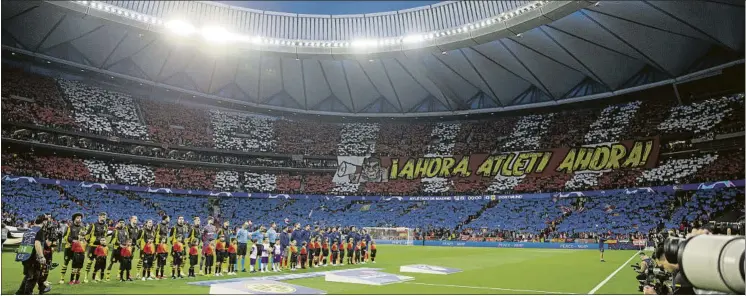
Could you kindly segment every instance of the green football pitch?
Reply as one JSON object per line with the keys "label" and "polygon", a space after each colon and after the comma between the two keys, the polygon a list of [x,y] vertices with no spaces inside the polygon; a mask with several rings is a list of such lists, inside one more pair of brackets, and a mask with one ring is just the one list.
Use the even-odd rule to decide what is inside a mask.
{"label": "green football pitch", "polygon": [[[335,270],[368,267],[382,268],[384,272],[413,276],[413,281],[380,286],[326,282],[323,277],[289,280],[287,283],[323,290],[330,294],[587,294],[592,291],[596,294],[638,294],[635,273],[629,266],[639,260],[633,251],[606,251],[605,262],[599,262],[598,250],[507,249],[452,247],[396,246],[379,245],[377,263],[357,266],[325,267],[292,272],[297,273],[313,271]],[[203,276],[190,280],[185,279],[150,281],[88,283],[72,286],[56,284],[60,278],[60,266],[51,272],[49,279],[54,285],[50,294],[209,294],[209,287],[188,285],[188,281],[222,280],[238,277],[247,278],[258,276],[278,275],[280,273],[240,273],[236,276],[212,277]],[[2,294],[14,294],[22,278],[22,264],[13,261],[14,253],[2,253]],[[462,272],[448,275],[439,275],[400,273],[399,266],[408,264],[425,264],[462,269]],[[62,257],[59,253],[55,255],[55,262],[60,262]],[[166,276],[170,275],[170,268],[166,268]]]}

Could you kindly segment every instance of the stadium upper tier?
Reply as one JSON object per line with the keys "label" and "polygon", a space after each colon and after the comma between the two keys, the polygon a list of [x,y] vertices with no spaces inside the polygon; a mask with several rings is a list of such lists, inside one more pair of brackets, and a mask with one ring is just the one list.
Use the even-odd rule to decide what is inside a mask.
{"label": "stadium upper tier", "polygon": [[3,1],[3,49],[28,57],[123,83],[127,82],[216,101],[232,102],[258,112],[279,111],[323,115],[397,117],[461,115],[505,111],[601,98],[662,84],[678,82],[743,61],[743,2],[731,1],[450,1],[407,10],[361,15],[304,15],[250,10],[202,1]]}
{"label": "stadium upper tier", "polygon": [[[75,81],[51,79],[10,68],[3,68],[2,82],[3,146],[3,174],[134,185],[250,192],[376,194],[429,194],[530,192],[618,188],[743,178],[743,151],[694,146],[720,141],[744,130],[744,96],[740,94],[713,98],[680,105],[665,97],[640,101],[635,100],[579,109],[475,121],[455,121],[436,123],[328,123],[296,121],[140,98]],[[383,157],[412,157],[511,153],[515,151],[536,151],[637,139],[658,135],[665,139],[660,157],[649,166],[550,174],[501,174],[476,178],[459,178],[452,176],[433,178],[392,179],[384,183],[341,180],[355,160],[373,154]]]}

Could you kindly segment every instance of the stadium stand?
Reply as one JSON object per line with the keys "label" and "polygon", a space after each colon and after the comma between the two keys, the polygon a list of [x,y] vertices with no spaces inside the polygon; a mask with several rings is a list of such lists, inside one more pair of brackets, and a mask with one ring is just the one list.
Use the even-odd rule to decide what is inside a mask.
{"label": "stadium stand", "polygon": [[641,104],[640,100],[625,104],[609,106],[603,109],[597,120],[590,125],[590,131],[584,136],[585,144],[592,144],[616,141],[620,140],[620,136],[622,135],[624,130],[635,115]]}
{"label": "stadium stand", "polygon": [[381,124],[379,130],[378,137],[376,141],[376,153],[381,156],[403,157],[415,155],[421,155],[425,154],[425,149],[430,139],[430,134],[433,129],[432,125],[428,124],[413,123],[409,124],[397,124],[390,123],[386,124]]}
{"label": "stadium stand", "polygon": [[540,147],[543,149],[550,149],[560,147],[574,147],[580,145],[593,143],[586,140],[584,141],[583,137],[589,129],[593,129],[592,121],[596,119],[601,120],[597,109],[578,109],[580,110],[562,111],[557,115],[550,125],[546,135],[540,139],[541,142]]}
{"label": "stadium stand", "polygon": [[666,133],[687,132],[698,134],[709,132],[730,113],[734,111],[729,104],[733,102],[743,101],[743,95],[737,95],[735,96],[717,98],[713,98],[687,105],[677,106],[671,109],[669,117],[658,126],[659,130]]}
{"label": "stadium stand", "polygon": [[234,150],[248,152],[252,151],[265,152],[274,151],[276,143],[273,127],[272,120],[265,118],[258,117],[243,113],[222,111],[218,110],[211,110],[210,114],[214,136],[215,147],[221,149]]}
{"label": "stadium stand", "polygon": [[499,149],[504,152],[514,151],[533,150],[539,149],[542,137],[546,134],[548,128],[555,116],[555,112],[546,114],[527,115],[522,117],[516,124],[515,128],[508,138]]}
{"label": "stadium stand", "polygon": [[45,126],[71,128],[76,125],[66,104],[62,99],[56,82],[52,79],[45,77],[28,73],[19,69],[3,65],[2,71],[6,74],[2,76],[2,111],[5,121],[29,123]]}
{"label": "stadium stand", "polygon": [[[3,75],[3,82],[14,86],[10,92],[3,88],[3,138],[85,149],[90,152],[105,151],[117,153],[118,158],[94,158],[86,153],[56,155],[18,145],[3,148],[2,174],[92,182],[171,188],[254,192],[316,194],[409,195],[500,194],[605,189],[739,179],[744,171],[743,149],[699,149],[689,140],[696,136],[743,132],[743,94],[703,100],[678,106],[672,99],[638,100],[568,111],[517,116],[498,116],[494,119],[437,123],[326,123],[297,121],[141,99],[75,81],[51,79],[14,70],[17,76]],[[744,194],[739,188],[692,193],[685,203],[675,204],[677,197],[650,192],[640,203],[624,195],[593,199],[513,200],[490,203],[412,202],[354,202],[335,200],[271,200],[220,198],[219,203],[223,217],[238,226],[244,218],[236,212],[248,208],[262,222],[289,220],[327,225],[344,224],[354,221],[359,225],[419,227],[428,237],[467,239],[533,240],[560,237],[585,237],[600,230],[622,235],[648,231],[656,226],[642,221],[639,213],[653,211],[656,218],[674,224],[717,214]],[[444,156],[554,148],[615,141],[658,135],[671,138],[661,143],[666,152],[654,169],[633,168],[591,173],[535,175],[486,178],[430,178],[410,180],[391,180],[385,183],[333,183],[333,174],[319,168],[336,168],[335,158],[314,159],[308,156]],[[211,214],[210,198],[151,193],[138,193],[3,182],[3,212],[18,216],[20,212],[53,208],[55,215],[68,216],[79,210],[91,217],[99,211],[109,211],[111,219],[136,214],[147,219],[157,219],[162,212],[187,216]],[[163,160],[192,160],[213,164],[284,168],[312,168],[301,172],[175,165],[163,165]],[[267,152],[279,155],[261,156],[200,151],[189,147],[222,149],[242,153]],[[129,162],[130,155],[155,156],[159,162]],[[304,155],[303,161],[278,154]],[[125,139],[148,140],[150,144],[132,143]],[[122,137],[114,142],[96,135]],[[34,125],[54,130],[34,130]],[[177,151],[164,147],[183,146]],[[33,218],[20,214],[21,221]],[[81,131],[87,136],[69,134]]]}
{"label": "stadium stand", "polygon": [[211,136],[210,119],[210,115],[206,110],[187,106],[180,104],[169,102],[160,102],[152,100],[138,100],[137,102],[142,110],[143,118],[147,125],[148,133],[153,140],[159,143],[174,145],[201,147],[214,147]]}
{"label": "stadium stand", "polygon": [[340,142],[338,145],[337,156],[364,156],[371,153],[375,153],[376,149],[375,144],[380,127],[378,124],[358,123],[344,123],[340,132]]}
{"label": "stadium stand", "polygon": [[71,81],[59,79],[58,82],[63,95],[73,106],[75,122],[84,129],[93,133],[119,136],[129,138],[148,139],[147,129],[142,123],[138,115],[133,99],[128,95],[109,91],[82,83],[77,81]]}
{"label": "stadium stand", "polygon": [[323,155],[335,155],[336,153],[340,135],[340,125],[315,122],[300,122],[285,120],[276,120],[274,123],[274,131],[278,141],[276,148],[276,152],[286,154]]}
{"label": "stadium stand", "polygon": [[642,175],[637,178],[638,184],[656,184],[660,183],[675,184],[680,184],[681,180],[696,173],[702,167],[711,163],[717,159],[717,155],[706,154],[701,156],[694,156],[690,158],[672,158],[662,163],[657,167],[642,172]]}
{"label": "stadium stand", "polygon": [[466,155],[474,153],[490,153],[495,150],[498,146],[500,138],[506,137],[510,134],[519,117],[499,117],[493,120],[485,121],[462,122],[459,135],[456,139],[453,152],[456,155]]}

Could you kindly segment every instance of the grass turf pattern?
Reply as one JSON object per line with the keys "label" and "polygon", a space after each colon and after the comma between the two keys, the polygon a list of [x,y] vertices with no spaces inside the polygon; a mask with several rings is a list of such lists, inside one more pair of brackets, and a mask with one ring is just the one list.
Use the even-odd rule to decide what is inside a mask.
{"label": "grass turf pattern", "polygon": [[[291,280],[287,283],[319,289],[331,294],[547,294],[585,294],[592,290],[633,256],[636,251],[605,251],[606,262],[599,262],[598,250],[511,249],[379,245],[377,263],[352,266],[325,267],[295,271],[294,273],[347,269],[362,267],[382,268],[384,272],[414,276],[413,281],[382,286],[373,286],[326,282],[323,277]],[[170,279],[149,281],[115,282],[116,273],[112,273],[112,282],[93,282],[72,286],[58,284],[61,266],[51,271],[49,281],[53,283],[51,294],[209,294],[209,287],[187,285],[187,281],[202,281],[284,274],[290,271],[251,274],[239,272],[237,276],[200,276],[195,279]],[[636,262],[636,258],[627,264],[614,276],[594,293],[596,294],[638,294],[634,271],[627,266]],[[14,260],[14,254],[6,251],[2,256],[2,294],[14,294],[22,278],[22,265]],[[463,272],[447,275],[438,275],[407,273],[399,273],[399,266],[409,264],[425,264],[463,269]],[[53,261],[61,263],[63,254],[56,253]],[[165,275],[170,277],[170,267],[166,267]],[[112,271],[118,272],[118,264]],[[69,281],[69,269],[65,281]],[[135,270],[133,263],[133,280]]]}

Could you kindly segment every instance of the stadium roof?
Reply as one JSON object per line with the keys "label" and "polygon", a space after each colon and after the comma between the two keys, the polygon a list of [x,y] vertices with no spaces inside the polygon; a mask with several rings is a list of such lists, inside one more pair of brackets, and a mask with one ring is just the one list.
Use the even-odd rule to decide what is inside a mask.
{"label": "stadium roof", "polygon": [[[531,19],[507,21],[500,32],[432,45],[425,49],[367,51],[363,54],[335,54],[336,49],[288,47],[274,50],[250,49],[224,44],[208,44],[156,30],[137,21],[141,16],[132,14],[134,21],[114,19],[110,14],[43,1],[2,1],[2,44],[4,49],[90,70],[202,96],[243,103],[260,108],[312,113],[369,116],[445,115],[500,111],[604,97],[645,85],[660,85],[695,72],[730,63],[742,63],[744,50],[744,6],[743,1],[719,1],[620,1],[595,3],[571,1],[575,8],[558,17],[545,12],[539,6]],[[126,11],[143,11],[142,6],[159,1],[134,1]],[[231,13],[240,9],[209,3],[199,3],[205,7],[225,10]],[[253,11],[262,16],[288,14]],[[531,1],[508,1],[525,6]],[[290,15],[289,19],[315,16]],[[95,2],[116,5],[121,1]],[[438,10],[433,4],[425,9]],[[404,15],[403,10],[391,15]],[[323,16],[333,20],[337,16]]]}

